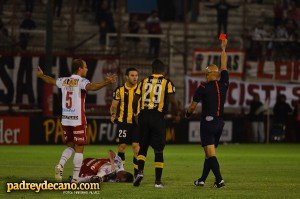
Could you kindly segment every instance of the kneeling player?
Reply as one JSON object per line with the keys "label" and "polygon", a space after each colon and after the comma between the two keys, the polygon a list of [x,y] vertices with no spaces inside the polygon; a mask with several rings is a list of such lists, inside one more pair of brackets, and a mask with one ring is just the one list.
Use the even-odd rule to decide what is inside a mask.
{"label": "kneeling player", "polygon": [[88,158],[84,159],[80,171],[78,183],[89,182],[132,182],[133,180],[133,175],[130,173],[124,170],[122,159],[118,156],[112,151],[110,150],[108,153],[108,158],[102,158],[98,159],[94,158]]}

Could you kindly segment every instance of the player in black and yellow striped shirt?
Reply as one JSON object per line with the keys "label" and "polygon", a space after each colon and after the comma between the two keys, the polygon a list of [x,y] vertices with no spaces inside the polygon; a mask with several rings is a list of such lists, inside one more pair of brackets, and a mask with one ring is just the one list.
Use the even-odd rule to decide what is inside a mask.
{"label": "player in black and yellow striped shirt", "polygon": [[136,176],[138,167],[137,164],[137,156],[139,149],[139,135],[137,126],[134,120],[133,113],[133,100],[137,87],[138,76],[138,72],[136,68],[128,68],[125,75],[126,81],[123,85],[119,87],[114,91],[112,104],[110,109],[111,117],[111,122],[117,122],[118,126],[117,131],[118,154],[125,163],[125,151],[127,144],[132,144],[132,148],[134,153],[133,161],[134,167],[134,173]]}
{"label": "player in black and yellow striped shirt", "polygon": [[175,88],[172,82],[164,77],[164,64],[159,60],[157,59],[152,62],[152,75],[144,79],[139,83],[134,100],[134,107],[135,112],[136,114],[139,101],[140,106],[140,112],[138,116],[139,129],[140,137],[140,149],[138,155],[138,166],[139,172],[134,181],[133,186],[139,186],[141,181],[143,177],[143,173],[145,161],[147,155],[147,151],[150,145],[154,149],[155,155],[155,177],[156,175],[155,186],[157,188],[164,188],[161,181],[162,171],[164,166],[163,153],[166,138],[165,137],[166,130],[166,126],[164,118],[164,114],[168,107],[168,103],[169,99],[172,104],[175,115],[176,120],[179,120],[178,108],[177,103],[175,99]]}

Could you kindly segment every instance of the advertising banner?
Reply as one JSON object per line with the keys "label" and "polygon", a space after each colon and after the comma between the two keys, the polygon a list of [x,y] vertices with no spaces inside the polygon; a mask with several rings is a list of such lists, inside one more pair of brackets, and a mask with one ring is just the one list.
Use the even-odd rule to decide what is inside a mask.
{"label": "advertising banner", "polygon": [[[64,144],[64,136],[62,126],[59,118],[47,117],[38,117],[30,119],[30,144]],[[112,124],[109,117],[96,117],[92,118],[88,118],[87,133],[87,144],[116,144],[117,130],[117,124]],[[168,121],[166,131],[166,143],[186,143],[187,139],[186,140],[187,135],[182,133],[184,131],[183,128],[187,129],[187,125],[176,125],[172,122]]]}
{"label": "advertising banner", "polygon": [[[285,94],[287,97],[287,101],[297,100],[300,96],[300,84],[284,84],[269,82],[265,83],[240,81],[231,78],[229,88],[227,94],[227,98],[225,103],[225,107],[243,107],[249,106],[250,102],[255,94],[259,94],[261,101],[265,102],[269,100],[269,107],[273,107],[275,103],[278,94]],[[204,77],[194,77],[186,76],[185,83],[186,85],[185,96],[186,107],[191,102],[194,94],[198,86],[201,82],[205,81]]]}
{"label": "advertising banner", "polygon": [[[0,55],[0,103],[13,104],[41,104],[44,89],[42,80],[38,79],[36,76],[36,70],[39,65],[44,71],[45,61],[45,57],[41,56],[27,55],[17,56],[19,55]],[[92,82],[98,82],[103,80],[106,74],[111,73],[118,73],[118,67],[119,63],[118,59],[110,58],[106,58],[102,59],[98,58],[82,57],[87,63],[88,69],[87,78]],[[46,74],[55,78],[70,76],[71,74],[71,65],[73,57],[63,56],[56,56],[53,61],[54,65],[50,70],[51,74]],[[86,99],[87,103],[101,105],[106,105],[112,101],[112,93],[115,87],[107,86],[100,91],[102,92],[89,92]],[[55,86],[52,89],[55,97],[59,92],[60,93],[58,88]],[[51,111],[51,106],[48,110]]]}
{"label": "advertising banner", "polygon": [[0,145],[25,145],[29,144],[29,118],[25,117],[4,117],[0,116]]}
{"label": "advertising banner", "polygon": [[[209,49],[211,50],[203,49],[196,49],[194,52],[193,64],[192,75],[204,75],[206,67],[211,64],[214,64],[218,66],[220,65],[220,50],[215,50]],[[228,59],[227,66],[231,76],[240,77],[242,77],[245,60],[245,55],[244,51],[237,50],[233,50],[227,52]]]}
{"label": "advertising banner", "polygon": [[[190,121],[189,124],[189,137],[188,141],[192,143],[199,143],[201,142],[200,133],[200,121]],[[220,140],[220,142],[231,142],[232,140],[232,121],[225,121],[225,123],[222,134]]]}

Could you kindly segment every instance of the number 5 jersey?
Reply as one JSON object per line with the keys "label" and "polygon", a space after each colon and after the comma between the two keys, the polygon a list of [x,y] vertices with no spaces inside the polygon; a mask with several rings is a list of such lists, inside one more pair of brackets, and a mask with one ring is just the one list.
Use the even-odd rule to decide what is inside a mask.
{"label": "number 5 jersey", "polygon": [[86,120],[85,111],[86,85],[90,83],[90,81],[78,75],[73,74],[69,77],[65,77],[59,78],[56,81],[56,85],[61,89],[62,93],[62,116],[61,121],[62,125],[67,126],[75,126],[84,125],[87,123]]}

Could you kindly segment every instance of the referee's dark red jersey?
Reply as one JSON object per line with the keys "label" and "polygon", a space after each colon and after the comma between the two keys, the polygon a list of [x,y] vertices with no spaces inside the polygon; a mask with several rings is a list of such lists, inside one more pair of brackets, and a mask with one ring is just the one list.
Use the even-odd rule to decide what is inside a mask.
{"label": "referee's dark red jersey", "polygon": [[200,84],[195,93],[192,100],[198,103],[201,102],[202,104],[202,109],[201,118],[205,118],[206,116],[219,117],[223,117],[224,105],[229,84],[229,75],[227,70],[222,70],[220,76],[220,80],[211,81],[203,83]]}

